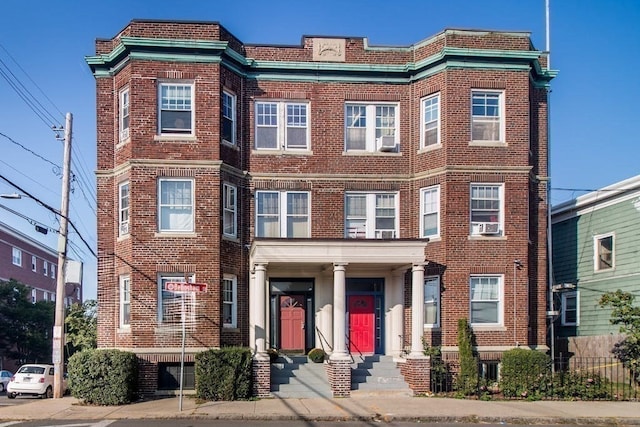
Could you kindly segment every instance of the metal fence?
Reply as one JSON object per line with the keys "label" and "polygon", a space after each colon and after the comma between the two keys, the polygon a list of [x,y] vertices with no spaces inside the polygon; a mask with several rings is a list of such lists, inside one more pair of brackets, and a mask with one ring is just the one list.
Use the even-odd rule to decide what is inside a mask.
{"label": "metal fence", "polygon": [[[485,361],[476,359],[478,375],[476,395],[496,396],[494,398],[527,399],[534,397],[540,399],[622,400],[640,400],[640,372],[627,368],[618,359],[611,357],[561,357],[555,359],[554,369],[549,365],[539,372],[528,372],[527,377],[533,380],[528,384],[522,384],[523,393],[504,393],[499,361]],[[438,394],[456,393],[456,380],[459,370],[459,361],[432,356],[430,377],[431,381],[431,392]]]}

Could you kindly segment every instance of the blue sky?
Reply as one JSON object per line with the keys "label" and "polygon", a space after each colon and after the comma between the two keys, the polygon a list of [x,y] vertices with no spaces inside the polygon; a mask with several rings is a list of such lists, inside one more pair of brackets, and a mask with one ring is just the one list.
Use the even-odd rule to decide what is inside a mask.
{"label": "blue sky", "polygon": [[[132,19],[166,19],[218,21],[245,43],[299,44],[303,35],[363,36],[373,45],[407,46],[434,35],[447,28],[529,31],[536,49],[545,50],[545,0],[367,0],[301,2],[287,1],[239,1],[111,0],[107,2],[24,0],[3,0],[3,24],[0,28],[0,140],[0,174],[51,206],[59,209],[61,200],[60,166],[62,162],[62,144],[56,140],[48,122],[55,120],[62,125],[66,111],[73,114],[73,170],[77,178],[70,201],[70,217],[83,237],[96,252],[95,161],[95,82],[84,60],[85,56],[94,54],[95,38],[112,38]],[[552,203],[557,204],[580,195],[638,174],[639,133],[636,124],[640,116],[640,24],[640,0],[550,0],[551,66],[560,73],[552,83],[551,106],[551,161]],[[69,256],[85,263],[85,299],[96,298],[96,260],[73,230]],[[1,204],[53,229],[58,229],[55,215],[30,200],[0,200]],[[38,234],[27,220],[4,209],[0,209],[0,220],[54,248],[58,245],[56,233]],[[13,89],[8,80],[21,85],[21,92],[33,95],[31,107]],[[0,194],[16,191],[0,179]],[[51,120],[42,117],[42,109],[53,116]]]}

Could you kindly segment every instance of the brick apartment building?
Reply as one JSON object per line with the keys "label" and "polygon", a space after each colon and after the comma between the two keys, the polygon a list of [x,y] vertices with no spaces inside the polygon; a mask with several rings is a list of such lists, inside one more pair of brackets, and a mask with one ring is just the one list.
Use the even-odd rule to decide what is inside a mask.
{"label": "brick apartment building", "polygon": [[411,387],[418,392],[428,389],[428,359],[423,356],[423,341],[440,346],[447,357],[457,357],[457,319],[470,319],[480,356],[489,363],[499,361],[502,352],[517,346],[546,351],[547,88],[555,73],[546,69],[546,55],[533,47],[528,33],[460,30],[447,30],[407,47],[379,47],[360,37],[303,37],[300,46],[250,45],[239,40],[218,23],[133,20],[112,39],[98,39],[95,55],[85,58],[97,81],[99,347],[131,350],[140,357],[142,391],[152,392],[165,387],[181,356],[179,325],[185,322],[187,367],[198,351],[230,345],[249,346],[254,352],[255,394],[269,395],[269,347],[288,354],[320,347],[328,351],[327,373],[335,396],[348,396],[352,354],[385,354],[397,359]]}

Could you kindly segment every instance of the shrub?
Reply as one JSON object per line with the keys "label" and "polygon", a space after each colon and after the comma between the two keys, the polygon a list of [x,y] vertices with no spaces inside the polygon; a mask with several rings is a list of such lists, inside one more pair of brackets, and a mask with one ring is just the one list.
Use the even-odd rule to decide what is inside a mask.
{"label": "shrub", "polygon": [[473,352],[473,333],[467,319],[463,318],[458,320],[458,343],[460,363],[460,370],[455,382],[455,387],[458,392],[464,395],[472,395],[476,393],[478,389],[478,370],[477,361]]}
{"label": "shrub", "polygon": [[134,353],[115,350],[89,349],[76,353],[69,358],[68,368],[69,380],[69,387],[73,396],[86,403],[102,405],[117,405],[129,403],[137,399],[138,373],[137,357]]}
{"label": "shrub", "polygon": [[325,353],[322,349],[318,348],[314,348],[309,351],[308,356],[311,361],[315,363],[319,363],[323,362],[325,357]]}
{"label": "shrub", "polygon": [[216,401],[228,401],[250,399],[252,390],[252,357],[250,349],[238,347],[227,347],[220,349],[210,350],[196,354],[195,359],[196,391],[197,398]]}
{"label": "shrub", "polygon": [[541,352],[516,348],[503,353],[500,386],[505,397],[525,397],[529,399],[539,398],[547,394],[547,390],[550,385],[550,360],[548,356]]}

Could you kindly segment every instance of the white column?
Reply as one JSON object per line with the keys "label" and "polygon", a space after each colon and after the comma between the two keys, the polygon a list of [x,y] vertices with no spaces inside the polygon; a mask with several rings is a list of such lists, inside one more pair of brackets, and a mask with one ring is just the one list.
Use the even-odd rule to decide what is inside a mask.
{"label": "white column", "polygon": [[414,264],[412,268],[412,317],[411,340],[411,349],[410,356],[413,357],[423,356],[423,345],[422,340],[424,328],[424,265],[420,264]]}
{"label": "white column", "polygon": [[254,307],[255,311],[255,349],[257,358],[268,358],[266,351],[266,264],[254,264],[255,278],[255,295],[254,293],[255,301]]}
{"label": "white column", "polygon": [[330,359],[343,359],[348,357],[348,352],[346,346],[346,289],[345,268],[346,264],[334,263],[333,303],[333,340],[334,348]]}
{"label": "white column", "polygon": [[404,318],[403,314],[404,296],[404,279],[407,268],[392,270],[392,279],[391,286],[387,287],[386,292],[386,298],[388,302],[389,312],[389,320],[390,330],[386,341],[387,353],[397,357],[401,356],[403,348],[404,334]]}

